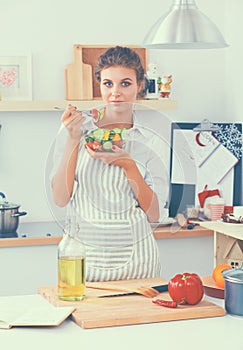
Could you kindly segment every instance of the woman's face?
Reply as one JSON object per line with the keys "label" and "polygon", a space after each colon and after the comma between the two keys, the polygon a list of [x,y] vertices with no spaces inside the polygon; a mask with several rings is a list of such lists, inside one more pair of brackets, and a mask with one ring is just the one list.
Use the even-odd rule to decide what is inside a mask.
{"label": "woman's face", "polygon": [[124,104],[130,104],[134,103],[137,97],[137,93],[139,92],[140,87],[137,82],[135,70],[130,68],[119,66],[112,66],[102,70],[101,73],[101,78],[100,87],[102,98],[105,104],[112,106],[117,109]]}

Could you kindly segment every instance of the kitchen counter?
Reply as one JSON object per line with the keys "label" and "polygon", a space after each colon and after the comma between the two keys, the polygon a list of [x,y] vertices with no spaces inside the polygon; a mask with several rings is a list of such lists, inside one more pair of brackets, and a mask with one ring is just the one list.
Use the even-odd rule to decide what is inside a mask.
{"label": "kitchen counter", "polygon": [[[224,316],[183,321],[175,321],[138,325],[111,327],[92,329],[82,329],[69,319],[65,321],[58,327],[16,327],[9,330],[0,330],[1,347],[10,350],[19,348],[40,350],[47,349],[52,349],[65,350],[71,347],[74,349],[79,348],[91,350],[109,350],[132,349],[136,350],[163,349],[197,350],[214,349],[227,350],[231,349],[238,350],[242,350],[243,346],[241,334],[243,325],[243,317],[228,315]],[[208,300],[223,307],[224,300],[207,297]]]}
{"label": "kitchen counter", "polygon": [[[181,228],[181,229],[176,228],[176,230],[174,226],[161,226],[154,229],[154,236],[156,239],[171,238],[199,237],[204,236],[213,236],[213,230],[209,228],[205,228],[200,226],[196,226],[191,230]],[[16,238],[4,238],[0,239],[0,247],[23,246],[47,245],[55,245],[59,243],[61,239],[61,236],[54,235],[48,235],[41,237],[37,237],[33,235],[29,235],[25,237],[21,236]]]}
{"label": "kitchen counter", "polygon": [[154,236],[156,239],[171,238],[177,238],[194,237],[209,236],[213,236],[213,230],[209,228],[202,227],[201,225],[196,226],[192,229],[180,228],[176,227],[172,225],[173,226],[165,226],[157,227],[154,231]]}
{"label": "kitchen counter", "polygon": [[202,222],[201,225],[203,227],[206,229],[209,229],[215,231],[213,232],[218,232],[233,237],[241,239],[243,239],[243,223],[229,223],[217,221],[209,221],[207,222]]}

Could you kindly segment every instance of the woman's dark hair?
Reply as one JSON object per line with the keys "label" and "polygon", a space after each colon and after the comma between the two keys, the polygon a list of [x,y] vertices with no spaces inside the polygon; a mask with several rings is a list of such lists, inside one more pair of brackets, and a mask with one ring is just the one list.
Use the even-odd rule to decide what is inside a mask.
{"label": "woman's dark hair", "polygon": [[[112,66],[122,66],[128,68],[134,69],[136,74],[136,78],[138,83],[143,83],[145,86],[145,72],[140,59],[139,55],[132,49],[127,47],[116,46],[106,50],[104,53],[99,56],[97,64],[95,68],[95,75],[98,82],[102,81],[101,80],[101,74],[100,74],[102,70]],[[143,90],[142,94],[144,94]],[[141,95],[141,91],[139,95]]]}

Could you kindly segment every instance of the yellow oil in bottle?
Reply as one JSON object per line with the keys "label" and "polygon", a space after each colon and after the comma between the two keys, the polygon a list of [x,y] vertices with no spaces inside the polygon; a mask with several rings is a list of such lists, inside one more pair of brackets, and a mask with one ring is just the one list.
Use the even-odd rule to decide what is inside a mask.
{"label": "yellow oil in bottle", "polygon": [[58,258],[58,297],[63,300],[75,301],[76,300],[83,300],[85,297],[85,258],[76,256],[72,257],[63,256]]}

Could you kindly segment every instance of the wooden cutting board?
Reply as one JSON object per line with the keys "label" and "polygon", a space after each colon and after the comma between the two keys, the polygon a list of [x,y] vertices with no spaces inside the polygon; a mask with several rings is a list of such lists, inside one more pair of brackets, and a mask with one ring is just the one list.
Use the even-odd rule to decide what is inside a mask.
{"label": "wooden cutting board", "polygon": [[82,46],[77,44],[73,48],[73,63],[66,65],[65,70],[65,82],[66,100],[89,100],[93,99],[93,95],[92,72],[92,66],[88,64],[83,63]]}
{"label": "wooden cutting board", "polygon": [[[222,308],[204,299],[198,305],[181,305],[174,309],[162,307],[152,303],[152,299],[139,295],[133,295],[106,297],[100,298],[102,291],[87,288],[87,296],[85,300],[77,302],[62,301],[57,298],[57,286],[48,286],[39,288],[38,292],[55,306],[72,306],[77,307],[72,314],[73,321],[83,328],[99,328],[103,327],[127,325],[159,322],[211,317],[224,316],[226,311]],[[149,279],[125,281],[116,281],[116,285],[120,285],[124,286],[124,282],[132,287],[139,286],[153,286],[167,283],[163,278],[155,278]],[[169,300],[170,299],[167,291],[157,297]]]}
{"label": "wooden cutting board", "polygon": [[222,288],[218,287],[216,283],[213,279],[212,276],[205,276],[201,278],[204,286],[205,294],[209,296],[217,298],[224,299],[224,288]]}

